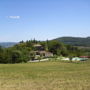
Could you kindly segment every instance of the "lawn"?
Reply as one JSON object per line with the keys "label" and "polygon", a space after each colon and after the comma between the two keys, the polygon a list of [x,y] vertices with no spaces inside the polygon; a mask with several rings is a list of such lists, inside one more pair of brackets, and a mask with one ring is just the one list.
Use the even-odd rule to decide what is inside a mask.
{"label": "lawn", "polygon": [[42,62],[21,64],[0,64],[0,90],[90,90],[90,61],[82,62],[76,62],[72,63],[68,62],[55,61],[55,62],[50,61],[48,62]]}

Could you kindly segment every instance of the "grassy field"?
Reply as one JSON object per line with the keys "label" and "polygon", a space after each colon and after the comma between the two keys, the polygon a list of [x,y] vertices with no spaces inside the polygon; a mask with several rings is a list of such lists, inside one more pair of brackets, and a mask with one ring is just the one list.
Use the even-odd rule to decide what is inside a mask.
{"label": "grassy field", "polygon": [[35,63],[19,64],[0,64],[0,90],[90,90],[90,61],[82,62],[77,62],[79,63],[73,62],[75,63],[66,62],[62,62],[58,61],[60,62],[41,62]]}

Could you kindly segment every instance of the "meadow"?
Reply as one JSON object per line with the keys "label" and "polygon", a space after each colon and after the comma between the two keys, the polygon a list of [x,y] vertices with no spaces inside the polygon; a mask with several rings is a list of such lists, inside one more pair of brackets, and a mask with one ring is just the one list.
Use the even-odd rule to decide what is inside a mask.
{"label": "meadow", "polygon": [[80,62],[69,62],[55,61],[51,62],[53,61],[42,62],[32,63],[13,64],[0,64],[0,90],[90,90],[90,60],[86,61]]}

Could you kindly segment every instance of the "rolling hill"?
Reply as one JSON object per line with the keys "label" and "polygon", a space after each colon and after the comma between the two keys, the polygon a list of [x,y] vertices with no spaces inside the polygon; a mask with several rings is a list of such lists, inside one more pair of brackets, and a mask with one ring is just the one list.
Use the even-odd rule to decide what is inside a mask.
{"label": "rolling hill", "polygon": [[15,45],[16,44],[18,43],[15,42],[0,42],[0,46],[4,47],[5,48],[11,47]]}
{"label": "rolling hill", "polygon": [[[90,47],[90,37],[85,37],[87,38],[81,37],[59,37],[61,38],[52,39],[55,40],[62,42],[62,43],[71,45],[75,46],[86,47]],[[18,43],[16,42],[0,42],[0,46],[8,48],[6,47],[10,47]]]}
{"label": "rolling hill", "polygon": [[57,40],[66,44],[72,45],[75,46],[79,46],[90,47],[90,37],[82,38],[84,37],[59,37],[61,38],[57,38],[53,40]]}

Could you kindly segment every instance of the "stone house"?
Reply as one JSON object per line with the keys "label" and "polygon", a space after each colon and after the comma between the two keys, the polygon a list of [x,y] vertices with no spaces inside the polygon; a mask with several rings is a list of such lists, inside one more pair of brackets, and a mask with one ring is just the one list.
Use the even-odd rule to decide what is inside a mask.
{"label": "stone house", "polygon": [[31,51],[31,53],[34,59],[38,59],[40,56],[40,58],[44,58],[53,57],[53,53],[49,52],[43,49],[45,48],[43,46],[39,44],[35,44],[34,46],[35,50],[33,51]]}

